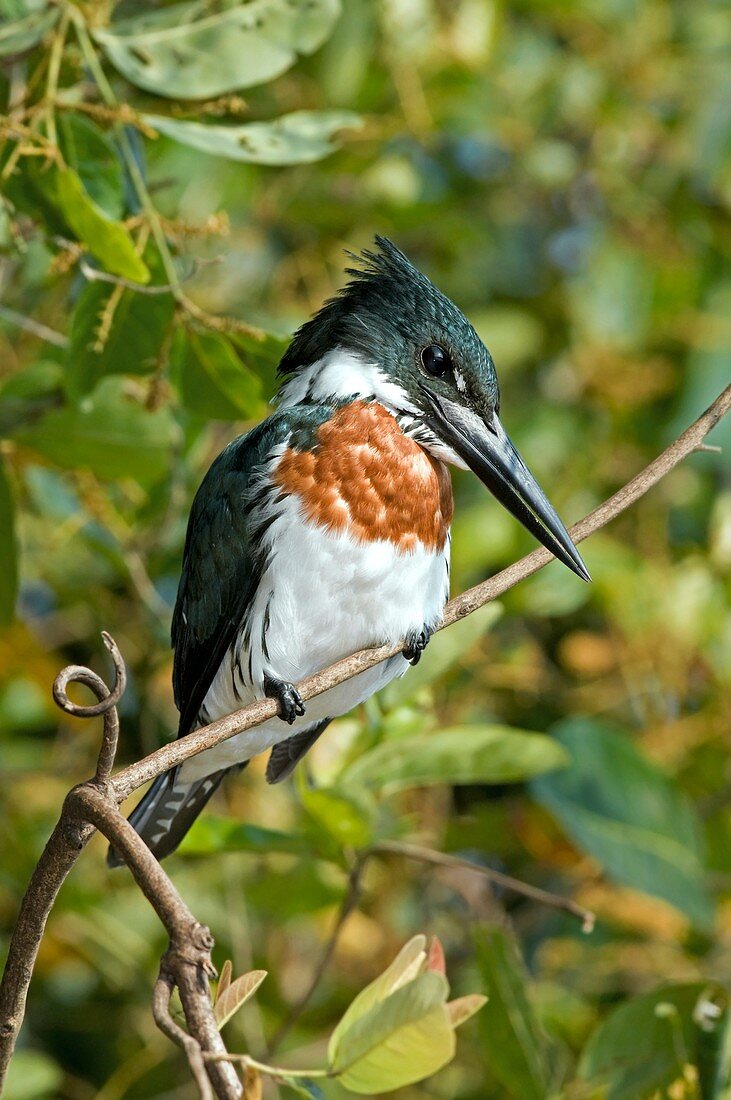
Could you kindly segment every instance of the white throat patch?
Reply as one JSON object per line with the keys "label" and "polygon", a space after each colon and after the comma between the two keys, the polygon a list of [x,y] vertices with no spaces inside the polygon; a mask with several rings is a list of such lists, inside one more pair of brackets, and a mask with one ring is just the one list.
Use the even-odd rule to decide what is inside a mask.
{"label": "white throat patch", "polygon": [[326,401],[332,398],[340,399],[350,397],[375,399],[394,414],[401,411],[418,412],[402,387],[389,380],[377,364],[366,360],[358,354],[337,346],[317,361],[301,369],[285,382],[277,398],[277,404],[281,407],[291,406],[307,401]]}
{"label": "white throat patch", "polygon": [[368,361],[358,354],[341,347],[336,347],[314,363],[299,370],[284,383],[276,399],[277,404],[281,409],[306,402],[314,402],[348,398],[374,399],[384,406],[398,421],[404,433],[410,436],[436,458],[463,469],[467,468],[461,458],[450,448],[437,439],[431,430],[422,423],[419,411],[401,386],[391,381],[376,363]]}

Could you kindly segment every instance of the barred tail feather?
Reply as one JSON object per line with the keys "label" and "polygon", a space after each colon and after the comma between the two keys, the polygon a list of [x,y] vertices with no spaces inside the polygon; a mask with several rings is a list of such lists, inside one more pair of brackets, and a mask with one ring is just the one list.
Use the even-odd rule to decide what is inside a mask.
{"label": "barred tail feather", "polygon": [[[243,765],[234,765],[192,782],[181,781],[179,771],[167,773],[157,778],[130,816],[129,821],[159,861],[176,849],[201,811],[217,788],[227,771],[240,769]],[[107,858],[108,865],[115,868],[125,862],[111,846]]]}

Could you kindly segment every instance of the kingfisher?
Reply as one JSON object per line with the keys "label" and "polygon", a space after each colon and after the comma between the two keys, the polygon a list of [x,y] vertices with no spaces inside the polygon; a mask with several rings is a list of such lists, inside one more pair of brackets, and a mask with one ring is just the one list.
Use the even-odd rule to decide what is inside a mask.
{"label": "kingfisher", "polygon": [[[449,591],[452,490],[448,465],[471,470],[514,517],[581,579],[591,579],[565,527],[507,435],[500,420],[500,395],[493,358],[465,316],[389,239],[375,237],[376,250],[364,250],[347,284],[296,332],[278,367],[282,382],[273,415],[231,443],[217,456],[196,494],[190,514],[172,630],[174,698],[180,715],[178,737],[266,696],[278,700],[278,716],[234,736],[156,779],[129,819],[158,859],[176,848],[227,772],[239,770],[254,756],[271,749],[265,777],[272,784],[287,778],[334,718],[344,714],[416,663],[440,622]],[[304,703],[294,684],[362,648],[401,643],[399,654]]]}

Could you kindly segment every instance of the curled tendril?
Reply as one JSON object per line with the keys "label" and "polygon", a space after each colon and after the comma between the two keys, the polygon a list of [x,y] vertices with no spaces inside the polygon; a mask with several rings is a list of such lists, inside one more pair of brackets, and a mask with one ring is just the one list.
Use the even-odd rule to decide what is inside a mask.
{"label": "curled tendril", "polygon": [[[111,691],[98,675],[85,666],[69,665],[60,672],[53,685],[53,697],[57,705],[66,712],[77,717],[90,718],[105,714],[117,705],[123,694],[126,686],[126,671],[125,664],[116,642],[106,631],[102,631],[102,639],[113,660],[115,671],[115,682]],[[90,688],[99,700],[96,704],[84,705],[75,703],[68,697],[67,688],[70,683],[80,683]]]}
{"label": "curled tendril", "polygon": [[[115,681],[111,691],[100,677],[85,666],[71,665],[61,671],[54,682],[53,691],[54,700],[62,710],[77,717],[89,718],[104,715],[104,732],[95,775],[96,781],[106,781],[110,776],[115,757],[119,730],[119,723],[116,707],[126,687],[126,670],[123,658],[114,640],[107,632],[102,631],[102,639],[113,660],[115,671]],[[84,706],[70,700],[67,693],[67,685],[72,682],[81,683],[90,688],[98,699],[98,703]]]}

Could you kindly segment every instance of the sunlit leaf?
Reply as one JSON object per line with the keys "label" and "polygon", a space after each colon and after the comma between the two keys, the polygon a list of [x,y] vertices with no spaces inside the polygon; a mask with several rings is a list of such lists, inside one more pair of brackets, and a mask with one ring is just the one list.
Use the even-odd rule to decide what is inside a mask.
{"label": "sunlit leaf", "polygon": [[488,997],[482,994],[470,994],[446,1003],[446,1010],[452,1027],[456,1028],[462,1025],[479,1011],[488,1002]]}
{"label": "sunlit leaf", "polygon": [[56,163],[33,157],[25,157],[7,182],[6,189],[9,198],[17,208],[27,213],[36,221],[42,221],[45,232],[78,241],[110,273],[144,285],[150,278],[149,270],[137,251],[128,230],[121,223],[110,218],[87,192],[80,178],[72,168],[60,168]]}
{"label": "sunlit leaf", "polygon": [[444,976],[426,971],[398,989],[350,1024],[331,1048],[331,1066],[345,1087],[362,1094],[375,1094],[396,1089],[433,1075],[453,1058],[455,1050],[455,1037],[445,1007],[448,986]]}
{"label": "sunlit leaf", "polygon": [[339,0],[253,0],[245,4],[230,1],[211,13],[197,3],[183,3],[114,23],[108,28],[95,30],[94,36],[112,63],[135,85],[168,98],[197,99],[213,96],[258,84],[280,75],[293,64],[298,54],[310,54],[320,46],[330,33],[340,9]]}
{"label": "sunlit leaf", "polygon": [[345,128],[357,128],[362,124],[358,115],[348,111],[297,111],[268,122],[255,122],[233,126],[206,124],[152,115],[145,115],[145,121],[157,131],[183,144],[208,154],[232,160],[274,166],[313,162],[332,152],[337,147],[333,140],[335,134]]}
{"label": "sunlit leaf", "polygon": [[426,948],[426,937],[419,934],[406,943],[397,956],[385,971],[359,993],[353,1000],[331,1035],[328,1050],[329,1061],[333,1061],[343,1035],[354,1022],[367,1014],[371,1009],[384,1000],[394,991],[415,978],[423,967],[427,957]]}
{"label": "sunlit leaf", "polygon": [[570,768],[536,781],[533,788],[536,796],[559,820],[570,837],[598,860],[612,877],[627,885],[667,900],[701,926],[708,926],[713,914],[704,877],[701,829],[692,804],[674,782],[641,755],[627,737],[594,720],[577,718],[556,727],[554,733],[573,761]]}
{"label": "sunlit leaf", "polygon": [[466,784],[518,782],[566,765],[568,758],[562,746],[548,736],[497,726],[464,726],[415,737],[388,739],[347,767],[339,778],[339,784],[357,786],[368,784],[388,793],[411,787],[439,784]]}
{"label": "sunlit leaf", "polygon": [[[686,1065],[698,1067],[700,1049],[707,1041],[699,1011],[704,1000],[720,992],[701,983],[664,986],[620,1005],[600,1024],[587,1043],[578,1066],[579,1078],[595,1087],[602,1086],[604,1100],[645,1100],[660,1095],[672,1095],[667,1091],[674,1082],[683,1079]],[[726,1014],[722,1013],[709,1022],[721,1034],[726,1026]],[[710,1075],[720,1082],[724,1080],[720,1063]],[[721,1099],[723,1092],[713,1091],[706,1095]]]}
{"label": "sunlit leaf", "polygon": [[214,1014],[218,1027],[222,1028],[233,1016],[253,995],[267,976],[267,970],[254,970],[235,979],[222,991],[217,992],[214,1008]]}
{"label": "sunlit leaf", "polygon": [[544,1100],[549,1093],[550,1068],[547,1053],[547,1040],[539,1027],[526,994],[526,974],[508,933],[498,927],[480,930],[476,938],[477,960],[488,998],[487,1003],[479,1018],[479,1033],[490,1069],[516,1100]]}
{"label": "sunlit leaf", "polygon": [[12,622],[17,596],[18,582],[17,547],[15,529],[15,509],[13,496],[2,455],[0,455],[0,627]]}
{"label": "sunlit leaf", "polygon": [[214,1003],[223,995],[230,985],[233,972],[233,965],[231,960],[227,959],[222,966],[220,976],[216,988]]}

